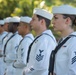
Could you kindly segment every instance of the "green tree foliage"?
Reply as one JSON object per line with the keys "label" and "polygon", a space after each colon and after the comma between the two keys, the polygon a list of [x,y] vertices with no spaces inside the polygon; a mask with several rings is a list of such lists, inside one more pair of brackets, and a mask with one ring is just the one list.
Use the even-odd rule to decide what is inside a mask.
{"label": "green tree foliage", "polygon": [[76,7],[76,0],[45,0],[47,6],[49,6],[54,5],[52,6],[56,5],[67,4],[69,4]]}
{"label": "green tree foliage", "polygon": [[0,16],[1,14],[0,18],[4,18],[10,16],[24,16],[29,15],[27,16],[32,16],[32,13],[35,6],[34,7],[35,0],[0,0]]}
{"label": "green tree foliage", "polygon": [[18,4],[17,2],[18,7],[16,7],[12,14],[13,14],[14,17],[14,15],[21,16],[27,16],[25,15],[31,16],[32,14],[32,8],[33,10],[32,6],[33,7],[31,3],[32,3],[31,0],[19,0]]}
{"label": "green tree foliage", "polygon": [[[76,7],[76,0],[0,0],[0,19],[11,16],[32,16],[33,10],[34,8],[38,8],[36,7],[47,9],[50,13],[51,11],[53,6],[57,6],[63,4],[69,4],[75,7]],[[56,31],[55,33],[52,26],[51,24],[49,28],[53,31],[54,34],[58,39],[59,35],[57,35]],[[60,34],[59,31],[58,34]],[[33,33],[35,34],[34,31]]]}
{"label": "green tree foliage", "polygon": [[17,5],[17,1],[19,0],[0,0],[0,18],[4,18],[10,16],[11,16],[11,14],[14,10]]}
{"label": "green tree foliage", "polygon": [[65,4],[69,4],[73,6],[76,6],[76,0],[0,0],[0,18],[4,18],[10,16],[24,16],[25,15],[32,16],[33,9],[37,7],[44,8],[50,11],[51,12],[52,7],[56,5]]}

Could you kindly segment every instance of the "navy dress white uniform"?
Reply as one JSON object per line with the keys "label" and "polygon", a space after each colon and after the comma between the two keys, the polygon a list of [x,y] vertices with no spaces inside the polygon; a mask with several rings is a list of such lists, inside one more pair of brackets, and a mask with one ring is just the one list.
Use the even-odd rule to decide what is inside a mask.
{"label": "navy dress white uniform", "polygon": [[[17,31],[16,33],[12,34],[14,35],[9,41],[7,44],[5,51],[5,53],[6,57],[4,59],[5,63],[7,67],[6,67],[8,71],[7,74],[8,75],[10,75],[12,70],[11,67],[12,69],[12,64],[14,61],[15,59],[16,61],[16,51],[18,47],[19,43],[22,38],[18,33]],[[12,74],[13,74],[13,73],[12,72]]]}
{"label": "navy dress white uniform", "polygon": [[[4,31],[0,34],[0,50],[2,46],[2,41],[5,36],[6,36],[8,32]],[[4,20],[0,20],[0,25],[4,25]]]}
{"label": "navy dress white uniform", "polygon": [[[64,44],[62,46],[58,51],[56,54],[55,59],[54,72],[56,75],[76,75],[76,37],[76,32],[73,32],[69,35],[75,35],[75,36],[72,37]],[[63,14],[76,15],[76,8],[73,8],[67,5],[63,5],[58,7],[53,7],[53,11],[52,9],[53,14]],[[68,36],[64,37],[62,41],[67,37],[69,36],[67,35]]]}
{"label": "navy dress white uniform", "polygon": [[[52,30],[46,29],[48,30],[43,31],[40,35],[35,38],[36,39],[31,46],[30,50],[28,51],[31,51],[27,54],[29,55],[27,61],[28,62],[27,66],[24,70],[24,74],[27,75],[48,75],[49,61],[50,55],[52,50],[55,48],[56,44],[56,40],[51,31]],[[52,14],[50,14],[46,11],[41,9],[36,9],[34,12],[34,14],[36,14],[46,18],[50,20],[52,19]]]}
{"label": "navy dress white uniform", "polygon": [[[0,50],[4,50],[5,42],[6,44],[7,40],[14,34],[12,32],[8,32],[8,34],[3,38],[2,43],[2,49]],[[9,23],[11,18],[12,17],[8,17],[4,19],[4,24],[7,23]]]}
{"label": "navy dress white uniform", "polygon": [[[26,67],[26,62],[27,64],[26,58],[27,60],[27,54],[29,46],[32,42],[34,40],[34,36],[30,33],[29,33],[25,35],[21,41],[17,50],[17,56],[16,63],[15,61],[13,65],[14,67],[15,69],[16,67],[16,75],[22,75],[24,73],[22,72],[24,67]],[[22,22],[28,23],[29,24],[31,20],[31,18],[29,17],[21,17],[20,20]]]}
{"label": "navy dress white uniform", "polygon": [[0,50],[4,50],[4,47],[7,41],[13,34],[13,33],[8,32],[8,33],[4,39],[3,38],[2,45],[2,49]]}
{"label": "navy dress white uniform", "polygon": [[[3,54],[2,47],[3,41],[2,43],[3,38],[7,35],[7,32],[3,31],[2,31],[0,35],[0,57],[1,55],[0,60],[0,75],[3,75],[4,72],[3,69],[4,71],[3,66],[4,66],[3,63],[2,52]],[[0,25],[4,25],[4,20],[0,20]]]}
{"label": "navy dress white uniform", "polygon": [[[4,47],[7,41],[13,34],[14,33],[8,33],[7,35],[3,40],[2,49],[1,49],[4,53]],[[7,67],[3,59],[5,58],[3,57],[2,56],[3,66],[3,74],[4,74],[6,67]],[[2,54],[3,54],[3,53],[2,52]]]}
{"label": "navy dress white uniform", "polygon": [[[57,75],[76,75],[76,40],[75,42],[76,38],[76,37],[72,37],[59,49],[59,50],[56,55],[55,60],[56,58],[55,63],[55,67],[54,71],[56,74]],[[71,35],[75,35],[76,36],[76,32],[71,33],[73,34],[69,34]],[[67,37],[63,38],[64,39]],[[62,39],[62,41],[63,41],[63,40]],[[70,44],[70,42],[71,42],[71,43]]]}
{"label": "navy dress white uniform", "polygon": [[8,32],[5,31],[1,33],[0,36],[0,49],[2,49],[3,40],[8,33]]}
{"label": "navy dress white uniform", "polygon": [[[4,45],[6,45],[4,48],[4,52],[5,58],[4,56],[4,61],[6,65],[6,69],[7,69],[5,73],[7,74],[5,75],[15,75],[15,70],[12,66],[12,65],[14,61],[15,59],[16,61],[16,51],[18,47],[19,43],[22,39],[22,37],[17,33],[19,32],[15,32],[12,36],[11,39],[7,42],[8,43]],[[16,22],[19,21],[14,18],[11,18],[10,22]]]}

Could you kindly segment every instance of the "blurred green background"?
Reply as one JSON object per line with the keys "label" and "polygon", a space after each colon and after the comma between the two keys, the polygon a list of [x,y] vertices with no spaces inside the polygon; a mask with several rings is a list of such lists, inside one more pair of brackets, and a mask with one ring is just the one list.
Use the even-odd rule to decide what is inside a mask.
{"label": "blurred green background", "polygon": [[[32,15],[33,9],[39,7],[37,8],[42,8],[47,9],[50,13],[51,11],[53,6],[56,6],[64,4],[68,4],[73,6],[76,7],[76,0],[0,0],[0,19],[3,19],[10,16],[28,16],[32,17]],[[59,34],[61,33],[57,32],[54,32],[52,25],[51,24],[49,28],[53,31],[53,32],[56,38],[59,39]],[[34,31],[33,34],[35,35]]]}

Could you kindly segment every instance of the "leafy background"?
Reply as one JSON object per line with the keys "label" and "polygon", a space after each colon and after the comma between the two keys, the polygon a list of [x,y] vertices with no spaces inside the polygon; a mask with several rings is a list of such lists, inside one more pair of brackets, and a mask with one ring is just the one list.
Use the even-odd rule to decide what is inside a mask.
{"label": "leafy background", "polygon": [[[3,19],[10,16],[28,16],[32,17],[33,9],[39,7],[37,8],[42,8],[47,9],[50,13],[51,11],[53,6],[56,6],[64,4],[68,4],[74,6],[72,7],[76,7],[76,0],[0,0],[0,19]],[[59,39],[60,35],[60,33],[58,32],[54,32],[52,25],[52,23],[49,28],[52,30],[56,38]],[[35,36],[35,32],[33,31],[32,32]],[[76,30],[76,27],[75,28]]]}

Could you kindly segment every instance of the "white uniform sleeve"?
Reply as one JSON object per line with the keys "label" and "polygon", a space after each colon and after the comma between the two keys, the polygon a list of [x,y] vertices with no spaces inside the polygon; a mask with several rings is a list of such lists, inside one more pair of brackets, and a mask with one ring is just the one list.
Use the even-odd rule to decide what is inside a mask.
{"label": "white uniform sleeve", "polygon": [[32,40],[27,38],[27,39],[24,40],[19,47],[18,52],[18,56],[17,54],[18,58],[17,60],[14,64],[14,66],[17,68],[24,68],[26,65],[27,52],[30,44],[31,44]]}
{"label": "white uniform sleeve", "polygon": [[68,63],[69,61],[69,69],[66,75],[76,75],[76,41],[75,40],[71,42],[73,42],[74,43],[70,45],[72,46],[70,46],[68,52],[69,54],[68,53],[69,57],[68,56],[69,60]]}
{"label": "white uniform sleeve", "polygon": [[[41,39],[34,43],[36,43],[36,44],[34,48],[35,49],[34,58],[33,57],[34,61],[34,65],[29,67],[26,69],[25,70],[26,75],[30,75],[28,74],[34,75],[43,75],[41,74],[46,75],[48,74],[48,70],[47,72],[49,65],[49,58],[52,50],[55,48],[56,44],[52,39],[46,38],[41,38]],[[47,41],[47,39],[48,39],[48,40]],[[38,73],[39,74],[37,74],[37,73]]]}

